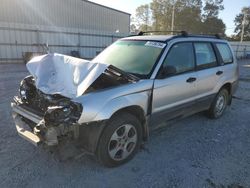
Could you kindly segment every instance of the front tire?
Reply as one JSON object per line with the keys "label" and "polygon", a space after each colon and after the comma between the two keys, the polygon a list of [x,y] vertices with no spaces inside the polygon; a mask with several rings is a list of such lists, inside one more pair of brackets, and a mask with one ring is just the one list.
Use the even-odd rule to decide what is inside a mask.
{"label": "front tire", "polygon": [[216,119],[221,117],[225,111],[227,107],[229,99],[229,94],[227,89],[223,88],[222,88],[216,96],[208,112],[209,117],[213,119]]}
{"label": "front tire", "polygon": [[100,138],[99,143],[97,149],[97,157],[101,163],[108,167],[113,167],[118,166],[127,162],[132,159],[138,150],[141,144],[142,140],[142,127],[140,121],[134,116],[128,113],[123,112],[111,118],[103,132]]}

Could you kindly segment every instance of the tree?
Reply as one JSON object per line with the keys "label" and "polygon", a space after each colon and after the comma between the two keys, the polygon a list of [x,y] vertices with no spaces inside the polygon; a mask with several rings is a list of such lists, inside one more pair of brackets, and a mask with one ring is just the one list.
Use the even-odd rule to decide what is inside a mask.
{"label": "tree", "polygon": [[147,31],[150,26],[151,15],[150,8],[148,4],[143,5],[139,6],[136,10],[136,19],[138,23],[139,26],[139,30],[142,30]]}
{"label": "tree", "polygon": [[219,34],[224,37],[225,37],[225,30],[226,26],[222,20],[216,17],[210,17],[206,19],[205,19],[202,24],[203,26],[202,25],[201,33],[206,34]]}
{"label": "tree", "polygon": [[176,30],[185,30],[191,32],[196,32],[200,25],[201,21],[201,13],[202,1],[200,0],[171,0],[173,1],[165,0],[153,0],[153,1],[150,6],[152,13],[153,23],[153,27],[157,30],[171,30],[172,20],[172,16],[173,8],[175,13],[174,15],[175,25],[174,23],[175,29]]}
{"label": "tree", "polygon": [[202,23],[201,11],[202,7],[202,1],[200,0],[178,0],[180,1],[176,1],[175,22],[175,28],[178,30],[185,30],[191,33],[199,33]]}
{"label": "tree", "polygon": [[223,3],[223,0],[206,0],[205,3],[205,7],[204,5],[203,12],[204,10],[203,16],[205,19],[210,18],[218,18],[219,12],[220,11],[224,9],[224,7],[222,3]]}
{"label": "tree", "polygon": [[243,40],[250,40],[250,7],[245,7],[240,11],[242,12],[237,15],[236,16],[234,21],[236,26],[234,32],[237,33],[235,37],[238,41],[240,38],[240,36],[242,32],[243,24],[242,26],[244,14],[245,14],[245,24]]}
{"label": "tree", "polygon": [[[184,30],[191,33],[225,33],[225,25],[222,20],[218,18],[219,11],[223,10],[223,0],[205,0],[205,4],[203,8],[203,0],[152,0],[149,6],[144,5],[137,8],[136,15],[138,21],[138,25],[145,30],[150,27],[154,30],[164,31],[171,30],[172,20],[173,10],[174,12],[174,30]],[[147,19],[150,18],[150,21]]]}
{"label": "tree", "polygon": [[135,24],[131,24],[130,27],[130,32],[132,33],[136,33],[137,32],[137,28]]}
{"label": "tree", "polygon": [[224,23],[221,19],[218,18],[219,12],[220,10],[221,12],[224,8],[223,4],[223,0],[207,0],[205,1],[205,5],[203,8],[203,12],[204,12],[202,16],[203,20],[202,28],[201,29],[201,33],[211,34],[215,34],[217,33],[223,35],[221,36],[225,36],[225,29],[226,27]]}
{"label": "tree", "polygon": [[152,26],[154,29],[155,30],[170,30],[170,24],[171,16],[170,18],[171,5],[170,3],[164,0],[153,0],[151,4],[150,3],[150,8],[152,12]]}

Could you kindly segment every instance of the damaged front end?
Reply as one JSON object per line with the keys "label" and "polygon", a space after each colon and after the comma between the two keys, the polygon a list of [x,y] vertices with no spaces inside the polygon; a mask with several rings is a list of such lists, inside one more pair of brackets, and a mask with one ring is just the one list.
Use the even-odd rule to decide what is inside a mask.
{"label": "damaged front end", "polygon": [[19,135],[32,143],[36,146],[43,143],[49,146],[54,146],[58,144],[60,140],[65,138],[70,139],[77,139],[79,135],[79,126],[77,122],[81,116],[82,110],[82,105],[75,102],[66,97],[62,96],[58,94],[52,95],[44,93],[35,87],[35,80],[33,76],[28,76],[21,82],[19,92],[20,90],[20,96],[15,96],[13,101],[11,104],[13,111],[13,116],[16,126]]}
{"label": "damaged front end", "polygon": [[[48,146],[54,146],[59,144],[61,140],[77,140],[79,137],[80,123],[83,130],[84,128],[82,119],[83,111],[83,101],[79,100],[84,94],[88,95],[93,92],[99,91],[137,82],[140,79],[133,75],[126,73],[119,69],[111,65],[96,63],[59,54],[48,54],[40,57],[33,58],[26,66],[31,75],[22,80],[19,89],[19,96],[15,96],[11,104],[13,112],[13,116],[19,136],[21,136],[35,145],[43,143]],[[84,108],[85,112],[91,109],[95,112],[90,106]]]}

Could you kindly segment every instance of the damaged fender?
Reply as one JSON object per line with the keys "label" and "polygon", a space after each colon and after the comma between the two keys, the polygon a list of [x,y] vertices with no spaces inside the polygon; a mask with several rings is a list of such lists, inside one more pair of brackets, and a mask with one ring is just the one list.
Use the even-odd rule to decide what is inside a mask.
{"label": "damaged fender", "polygon": [[116,112],[121,109],[131,106],[135,105],[139,107],[143,110],[145,115],[147,114],[150,96],[152,91],[153,80],[149,81],[142,80],[132,84],[119,86],[112,89],[102,91],[84,95],[74,100],[79,103],[83,104],[83,112],[78,122],[79,124],[86,123],[94,121],[100,121],[108,119]]}

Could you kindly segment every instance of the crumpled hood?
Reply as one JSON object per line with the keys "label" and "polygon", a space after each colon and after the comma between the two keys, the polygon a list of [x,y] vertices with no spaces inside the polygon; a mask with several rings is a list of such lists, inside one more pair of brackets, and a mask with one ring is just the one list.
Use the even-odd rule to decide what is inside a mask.
{"label": "crumpled hood", "polygon": [[109,65],[106,64],[96,63],[81,59],[59,54],[47,54],[45,55],[36,57],[29,61],[26,66],[31,75],[35,76],[35,83],[37,88],[46,94],[59,94],[66,97],[71,98],[75,98],[81,96],[88,88],[106,69]]}

